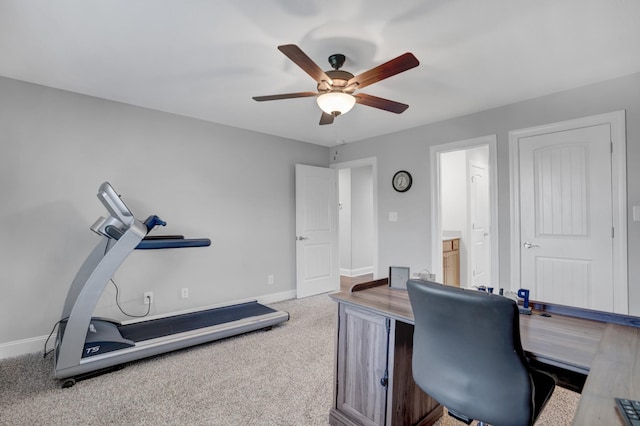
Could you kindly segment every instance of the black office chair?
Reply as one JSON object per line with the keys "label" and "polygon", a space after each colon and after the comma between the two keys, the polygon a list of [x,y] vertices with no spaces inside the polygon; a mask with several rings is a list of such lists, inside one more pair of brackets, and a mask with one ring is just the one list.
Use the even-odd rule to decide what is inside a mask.
{"label": "black office chair", "polygon": [[530,368],[521,345],[518,308],[513,300],[497,295],[447,286],[431,282],[410,280],[407,287],[415,321],[413,356],[412,366],[414,379],[420,388],[447,408],[450,415],[468,424],[475,420],[498,426],[532,425],[554,390],[555,382],[551,376]]}

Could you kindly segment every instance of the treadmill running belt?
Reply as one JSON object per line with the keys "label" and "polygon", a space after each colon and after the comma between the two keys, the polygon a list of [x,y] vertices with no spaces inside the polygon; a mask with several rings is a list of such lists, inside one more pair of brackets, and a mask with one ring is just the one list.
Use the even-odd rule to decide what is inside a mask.
{"label": "treadmill running belt", "polygon": [[217,325],[243,319],[249,317],[262,315],[278,311],[255,302],[246,303],[212,309],[142,322],[120,326],[119,329],[123,338],[138,342]]}

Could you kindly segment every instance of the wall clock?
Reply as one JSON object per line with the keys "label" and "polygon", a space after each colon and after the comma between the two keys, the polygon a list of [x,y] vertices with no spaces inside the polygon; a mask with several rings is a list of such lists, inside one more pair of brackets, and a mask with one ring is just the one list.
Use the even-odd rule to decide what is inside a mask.
{"label": "wall clock", "polygon": [[412,183],[412,178],[411,174],[407,171],[402,170],[395,173],[392,180],[392,184],[394,189],[399,192],[404,192],[408,191],[411,187]]}

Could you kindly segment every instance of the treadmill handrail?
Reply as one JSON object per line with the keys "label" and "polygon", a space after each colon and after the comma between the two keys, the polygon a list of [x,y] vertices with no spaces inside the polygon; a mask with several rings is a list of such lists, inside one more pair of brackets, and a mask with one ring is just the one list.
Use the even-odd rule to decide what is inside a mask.
{"label": "treadmill handrail", "polygon": [[134,249],[141,250],[165,249],[176,248],[199,247],[206,247],[211,245],[211,240],[206,238],[196,239],[165,238],[163,239],[143,239]]}

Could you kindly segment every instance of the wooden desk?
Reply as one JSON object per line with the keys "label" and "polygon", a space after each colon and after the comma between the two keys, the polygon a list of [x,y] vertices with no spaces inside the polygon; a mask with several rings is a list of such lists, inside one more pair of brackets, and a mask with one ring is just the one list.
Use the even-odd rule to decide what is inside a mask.
{"label": "wooden desk", "polygon": [[[364,290],[334,293],[329,296],[339,303],[335,404],[330,413],[330,423],[334,425],[377,424],[396,424],[397,419],[405,419],[401,410],[412,410],[411,419],[404,424],[433,424],[442,413],[442,407],[421,392],[413,382],[410,366],[410,356],[414,321],[407,290],[388,288],[382,280],[363,286]],[[575,425],[599,425],[617,421],[623,425],[615,409],[614,396],[640,400],[640,328],[624,325],[554,314],[550,317],[520,315],[521,339],[524,351],[537,365],[548,366],[558,371],[587,377],[574,421]],[[362,331],[377,322],[381,330],[390,329],[388,342],[376,341],[377,348],[370,355],[379,357],[383,353],[392,360],[391,370],[395,373],[399,363],[405,363],[402,376],[390,382],[378,404],[386,403],[386,407],[378,407],[375,417],[352,411],[353,407],[345,406],[345,387],[349,388],[348,392],[362,392],[370,396],[370,390],[360,384],[349,383],[364,373],[369,375],[371,383],[377,382],[380,371],[365,371],[367,366],[359,365],[356,376],[345,375],[345,366],[350,363],[351,375],[356,367],[345,347],[357,348],[359,358],[372,340],[364,339]],[[407,399],[407,386],[419,394],[416,398],[424,405],[418,410],[406,405],[399,408],[399,392]],[[353,315],[366,319],[360,325],[359,333],[352,334]],[[400,342],[401,349],[395,346]]]}
{"label": "wooden desk", "polygon": [[590,371],[573,421],[573,425],[596,425],[611,424],[612,419],[617,419],[620,425],[624,424],[619,417],[612,397],[620,397],[630,399],[640,400],[640,332],[639,328],[609,323],[606,327],[602,338],[598,345],[595,356],[590,366]]}

